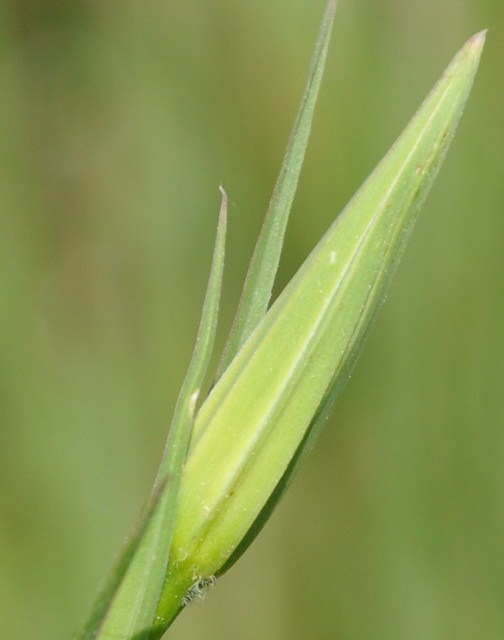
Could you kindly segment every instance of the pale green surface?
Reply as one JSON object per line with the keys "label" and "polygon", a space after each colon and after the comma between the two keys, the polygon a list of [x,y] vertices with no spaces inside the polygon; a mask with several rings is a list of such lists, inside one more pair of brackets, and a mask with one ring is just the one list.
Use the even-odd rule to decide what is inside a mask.
{"label": "pale green surface", "polygon": [[[1,112],[0,323],[2,418],[1,443],[0,638],[68,637],[88,612],[98,585],[152,485],[175,398],[191,353],[208,272],[220,182],[229,190],[231,204],[227,294],[237,300],[246,264],[264,214],[299,99],[322,5],[279,2],[244,4],[224,1],[148,5],[133,2],[72,5],[50,3],[0,7]],[[504,635],[503,467],[503,188],[502,183],[504,5],[494,1],[366,2],[341,3],[325,86],[289,235],[282,284],[306,256],[322,232],[402,128],[451,55],[473,31],[491,27],[480,75],[449,158],[431,197],[353,379],[337,405],[335,416],[285,501],[251,549],[202,604],[176,622],[169,638],[337,638],[342,640],[499,638]],[[223,308],[228,321],[235,309]]]}
{"label": "pale green surface", "polygon": [[209,578],[220,571],[253,524],[283,476],[301,444],[311,422],[333,387],[342,389],[369,326],[380,305],[417,214],[449,146],[473,81],[485,37],[482,33],[472,38],[462,49],[396,143],[315,248],[224,373],[196,418],[187,462],[183,473],[167,582],[158,611],[170,621],[188,587],[199,578]]}

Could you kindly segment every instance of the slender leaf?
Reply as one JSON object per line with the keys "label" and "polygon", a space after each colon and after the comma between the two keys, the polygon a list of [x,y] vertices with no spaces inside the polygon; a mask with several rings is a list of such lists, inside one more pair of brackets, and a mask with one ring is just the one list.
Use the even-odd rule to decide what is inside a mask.
{"label": "slender leaf", "polygon": [[182,470],[185,461],[193,424],[196,404],[200,389],[206,375],[214,344],[223,273],[227,210],[227,196],[221,188],[222,199],[218,228],[210,276],[194,353],[177,402],[167,443],[154,488],[153,496],[159,495],[154,508],[148,511],[140,529],[141,534],[128,546],[115,571],[109,584],[99,600],[81,638],[85,640],[93,638],[118,638],[142,640],[154,637],[156,611],[167,571],[171,541],[177,507]]}
{"label": "slender leaf", "polygon": [[270,203],[250,264],[236,316],[218,370],[217,378],[220,376],[264,315],[269,303],[283,245],[286,227],[301,171],[310,134],[314,112],[327,56],[337,2],[330,0],[327,5],[314,52],[304,93]]}
{"label": "slender leaf", "polygon": [[147,525],[159,503],[163,490],[166,485],[160,482],[157,489],[153,492],[141,519],[121,550],[116,562],[105,583],[101,589],[90,616],[86,622],[78,637],[79,640],[90,640],[97,637],[98,630],[102,624],[115,594],[125,575],[146,530]]}

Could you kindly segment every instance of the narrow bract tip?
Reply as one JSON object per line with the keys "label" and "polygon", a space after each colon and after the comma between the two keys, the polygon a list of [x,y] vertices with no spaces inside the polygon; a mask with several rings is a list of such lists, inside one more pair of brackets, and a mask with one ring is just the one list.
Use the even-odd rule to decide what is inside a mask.
{"label": "narrow bract tip", "polygon": [[467,44],[476,50],[481,50],[485,43],[486,37],[489,29],[485,29],[478,32],[472,36],[469,40]]}

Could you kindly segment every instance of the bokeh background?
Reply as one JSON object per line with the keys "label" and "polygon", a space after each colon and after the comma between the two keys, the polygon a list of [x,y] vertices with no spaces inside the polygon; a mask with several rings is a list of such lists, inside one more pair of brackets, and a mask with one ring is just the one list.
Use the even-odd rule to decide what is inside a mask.
{"label": "bokeh background", "polygon": [[[301,93],[324,1],[108,0],[0,2],[0,638],[70,638],[88,612],[97,587],[140,510],[156,471],[176,395],[191,353],[208,272],[219,202],[218,184],[224,184],[231,200],[227,268],[219,345],[223,345],[252,248],[269,199]],[[504,170],[504,5],[501,0],[341,0],[326,74],[278,282],[279,290],[398,134],[461,44],[476,30],[491,28],[481,69],[458,134],[358,366],[321,440],[275,515],[248,553],[205,599],[179,618],[166,637],[246,640],[321,639],[493,640],[504,637]]]}

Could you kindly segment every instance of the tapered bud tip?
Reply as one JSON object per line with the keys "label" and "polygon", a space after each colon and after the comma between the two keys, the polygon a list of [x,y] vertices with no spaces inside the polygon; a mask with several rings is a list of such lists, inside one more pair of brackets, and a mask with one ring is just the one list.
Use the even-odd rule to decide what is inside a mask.
{"label": "tapered bud tip", "polygon": [[329,0],[328,5],[328,10],[333,13],[335,12],[337,5],[337,0]]}
{"label": "tapered bud tip", "polygon": [[473,35],[468,41],[468,45],[472,47],[475,51],[480,52],[484,46],[488,30],[489,29],[485,29]]}

